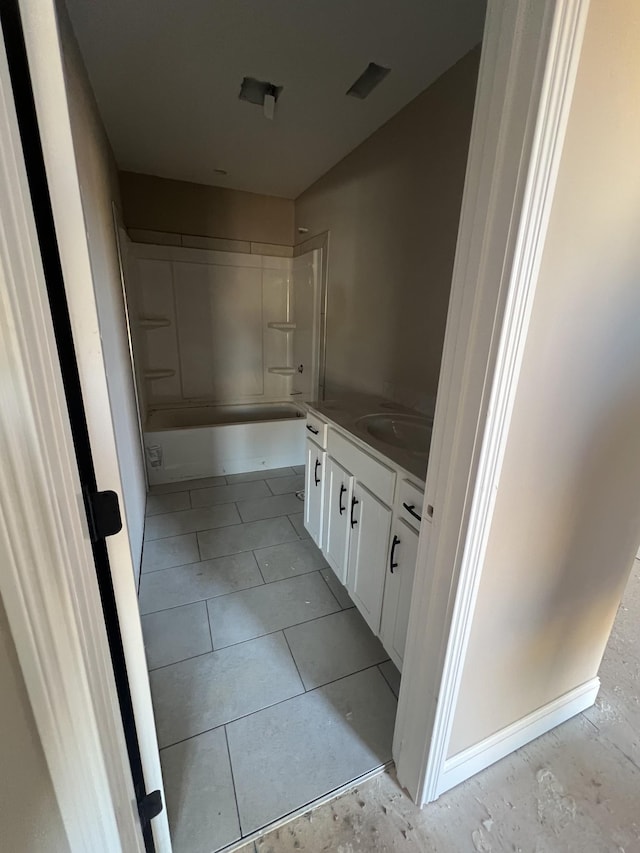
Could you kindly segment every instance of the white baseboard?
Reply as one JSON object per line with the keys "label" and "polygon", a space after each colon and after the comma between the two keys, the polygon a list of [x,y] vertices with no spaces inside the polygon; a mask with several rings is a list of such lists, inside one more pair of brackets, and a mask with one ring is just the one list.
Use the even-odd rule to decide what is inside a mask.
{"label": "white baseboard", "polygon": [[469,778],[517,749],[523,746],[593,705],[600,687],[600,681],[597,676],[478,743],[458,753],[445,761],[437,786],[438,796]]}

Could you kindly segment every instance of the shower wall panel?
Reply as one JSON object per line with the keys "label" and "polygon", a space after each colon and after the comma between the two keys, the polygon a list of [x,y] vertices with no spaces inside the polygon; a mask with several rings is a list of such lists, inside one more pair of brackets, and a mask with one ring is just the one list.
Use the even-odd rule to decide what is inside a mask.
{"label": "shower wall panel", "polygon": [[292,259],[247,254],[132,243],[132,287],[137,314],[139,359],[143,367],[144,387],[140,390],[147,407],[165,404],[263,402],[291,399],[295,372],[293,333],[279,327],[292,322]]}

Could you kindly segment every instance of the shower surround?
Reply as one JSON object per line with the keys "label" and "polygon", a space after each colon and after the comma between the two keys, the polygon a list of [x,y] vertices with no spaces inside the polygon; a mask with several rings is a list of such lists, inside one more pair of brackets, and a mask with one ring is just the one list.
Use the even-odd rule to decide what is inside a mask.
{"label": "shower surround", "polygon": [[304,456],[304,421],[298,404],[317,397],[321,314],[320,249],[292,258],[129,242],[127,247],[126,282],[148,478],[151,484],[301,464]]}

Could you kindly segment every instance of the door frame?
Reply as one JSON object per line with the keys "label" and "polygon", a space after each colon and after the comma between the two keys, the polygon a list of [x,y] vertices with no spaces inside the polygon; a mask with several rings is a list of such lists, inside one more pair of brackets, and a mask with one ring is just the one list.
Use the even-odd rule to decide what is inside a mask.
{"label": "door frame", "polygon": [[145,851],[129,762],[65,396],[3,40],[0,49],[0,241],[0,361],[3,365],[0,412],[0,439],[3,449],[0,470],[0,553],[2,557],[0,591],[71,851],[119,850]]}
{"label": "door frame", "polygon": [[[421,536],[394,745],[399,778],[419,805],[438,797],[486,542],[572,93],[589,0],[489,0],[442,367],[425,501],[435,507],[429,547]],[[10,389],[16,405],[0,407],[0,434],[12,451],[0,475],[0,494],[13,496],[0,529],[0,546],[7,550],[9,570],[0,574],[0,586],[62,815],[73,850],[119,849],[142,850],[104,625],[91,558],[72,445],[16,125],[3,49],[0,54],[0,175],[8,191],[0,198],[0,297],[2,305],[0,353],[15,366]],[[53,2],[25,4],[32,41],[29,57],[37,66],[33,82],[39,118],[44,113],[66,136],[64,156],[73,156],[66,105],[58,109],[64,86]],[[76,215],[55,218],[60,241],[75,241],[82,226],[78,188],[65,200],[63,181],[57,188],[59,205],[69,202]],[[160,768],[151,700],[138,707],[138,730],[151,730],[150,752]],[[51,155],[47,166],[59,180],[59,171],[74,166]],[[138,660],[144,656],[140,627],[133,636]],[[18,432],[11,418],[19,406],[24,427]],[[91,279],[87,258],[75,271]],[[146,668],[131,675],[148,683]],[[158,849],[171,850],[168,834]],[[122,593],[135,599],[134,583]],[[438,652],[425,656],[425,643]],[[47,103],[53,85],[57,96]]]}
{"label": "door frame", "polygon": [[[87,236],[82,190],[78,170],[57,11],[58,0],[14,0],[19,9],[50,199],[84,406],[98,490],[114,490],[122,498],[124,489],[113,420],[90,248]],[[123,510],[121,531],[106,540],[113,589],[144,776],[147,791],[159,790],[165,803],[161,765],[137,595],[137,570],[132,553],[127,516]],[[157,853],[171,850],[167,811],[166,807],[150,824]]]}
{"label": "door frame", "polygon": [[[419,806],[436,799],[449,786],[446,774],[451,733],[511,417],[585,29],[589,0],[489,0],[487,13],[435,417],[430,461],[425,489],[425,505],[434,508],[430,533],[420,538],[393,750],[399,780]],[[504,755],[496,748],[456,776],[456,784]]]}

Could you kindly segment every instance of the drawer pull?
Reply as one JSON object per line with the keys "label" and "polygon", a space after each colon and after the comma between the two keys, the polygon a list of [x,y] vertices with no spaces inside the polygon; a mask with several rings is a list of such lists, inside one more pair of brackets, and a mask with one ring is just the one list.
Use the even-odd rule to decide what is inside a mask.
{"label": "drawer pull", "polygon": [[346,488],[342,483],[340,487],[339,500],[339,514],[342,515],[346,510],[346,506],[345,508],[342,504],[342,496],[347,490]]}
{"label": "drawer pull", "polygon": [[395,550],[398,544],[400,544],[400,540],[398,536],[394,535],[391,548],[390,555],[390,572],[394,573],[394,569],[398,567],[398,563],[394,561]]}
{"label": "drawer pull", "polygon": [[359,502],[355,496],[352,497],[351,508],[351,520],[350,518],[351,528],[352,528],[358,523],[353,514],[354,508]]}
{"label": "drawer pull", "polygon": [[319,430],[315,428],[311,425],[307,423],[306,428],[306,429],[312,433],[312,434],[317,435],[319,434]]}
{"label": "drawer pull", "polygon": [[416,520],[421,521],[422,517],[415,511],[415,504],[409,505],[405,502],[403,505],[404,509],[412,515]]}
{"label": "drawer pull", "polygon": [[316,459],[315,464],[314,477],[315,481],[315,485],[318,486],[320,482],[320,478],[318,476],[317,471],[318,473],[318,468],[321,464],[320,460]]}

